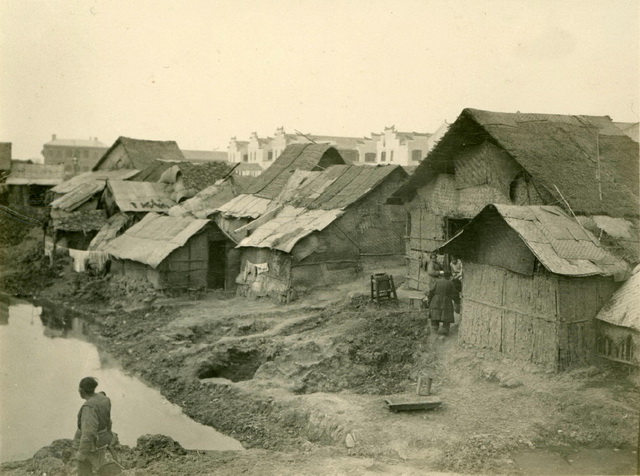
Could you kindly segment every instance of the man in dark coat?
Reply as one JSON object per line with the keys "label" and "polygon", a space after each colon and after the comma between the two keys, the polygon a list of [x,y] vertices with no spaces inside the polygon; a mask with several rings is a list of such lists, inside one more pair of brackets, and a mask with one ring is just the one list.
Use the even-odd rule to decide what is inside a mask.
{"label": "man in dark coat", "polygon": [[80,381],[79,388],[80,395],[85,401],[78,414],[78,426],[72,446],[76,449],[77,471],[78,476],[89,475],[106,463],[106,451],[113,438],[111,431],[112,424],[111,419],[111,402],[104,392],[95,393],[95,389],[98,383],[94,377],[85,377]]}
{"label": "man in dark coat", "polygon": [[[432,331],[442,335],[447,335],[449,332],[450,325],[454,320],[454,308],[458,309],[460,302],[459,294],[454,284],[450,279],[450,274],[446,269],[437,280],[432,285],[429,292],[429,309]],[[442,328],[439,327],[442,322]]]}

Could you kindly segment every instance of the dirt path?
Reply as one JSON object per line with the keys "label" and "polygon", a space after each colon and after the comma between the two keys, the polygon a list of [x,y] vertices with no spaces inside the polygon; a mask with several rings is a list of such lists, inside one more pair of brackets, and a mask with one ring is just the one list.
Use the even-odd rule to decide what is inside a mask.
{"label": "dirt path", "polygon": [[[591,367],[556,375],[479,350],[457,346],[457,329],[442,340],[430,335],[425,314],[405,306],[379,308],[369,303],[367,280],[313,292],[288,305],[240,299],[213,292],[200,301],[169,300],[132,284],[113,279],[77,281],[59,279],[41,294],[90,314],[96,343],[117,358],[125,368],[161,390],[168,399],[180,405],[189,416],[241,441],[248,451],[230,454],[189,452],[155,460],[135,449],[126,450],[129,465],[138,467],[132,474],[428,474],[432,472],[499,474],[535,474],[536,465],[548,460],[546,450],[553,448],[587,454],[596,448],[620,458],[604,458],[600,473],[634,474],[638,423],[638,389],[613,369]],[[417,377],[427,374],[433,378],[433,393],[442,399],[444,405],[433,411],[393,413],[387,407],[384,399],[415,396]],[[3,469],[6,474],[28,474],[40,460],[32,460],[21,466]],[[569,468],[584,471],[578,462]]]}

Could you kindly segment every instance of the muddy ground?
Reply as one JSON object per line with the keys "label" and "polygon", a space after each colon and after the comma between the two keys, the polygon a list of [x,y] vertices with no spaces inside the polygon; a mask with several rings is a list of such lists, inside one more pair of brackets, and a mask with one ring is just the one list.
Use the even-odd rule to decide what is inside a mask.
{"label": "muddy ground", "polygon": [[[36,249],[39,238],[34,231],[20,246],[2,249],[0,284],[6,291],[63,304],[87,315],[96,344],[120,361],[124,368],[160,390],[167,399],[181,406],[187,415],[243,442],[246,452],[188,452],[160,436],[140,440],[135,448],[121,448],[119,452],[128,474],[145,475],[251,474],[272,475],[370,474],[415,475],[435,472],[497,474],[636,474],[638,435],[638,386],[625,370],[601,364],[559,374],[509,360],[489,352],[457,346],[457,326],[447,338],[430,335],[425,314],[406,305],[378,307],[368,301],[366,276],[359,281],[305,293],[295,302],[284,305],[265,300],[249,301],[213,291],[197,301],[186,296],[168,298],[143,285],[111,277],[98,278],[74,274],[63,259],[52,272]],[[59,441],[29,460],[2,465],[2,474],[68,474],[66,441]],[[432,393],[444,402],[436,410],[393,413],[384,402],[416,397],[417,377],[429,375],[433,380]]]}

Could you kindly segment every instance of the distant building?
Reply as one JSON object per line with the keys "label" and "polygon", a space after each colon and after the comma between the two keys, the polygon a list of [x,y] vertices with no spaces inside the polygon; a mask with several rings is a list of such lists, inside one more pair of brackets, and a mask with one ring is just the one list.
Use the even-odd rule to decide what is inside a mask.
{"label": "distant building", "polygon": [[0,142],[0,175],[4,175],[11,169],[12,151],[12,143],[8,142]]}
{"label": "distant building", "polygon": [[53,165],[64,164],[65,177],[69,178],[83,172],[90,171],[108,149],[108,147],[93,137],[88,140],[76,139],[58,139],[54,133],[51,140],[43,145],[42,153],[45,165]]}
{"label": "distant building", "polygon": [[[371,139],[365,139],[362,148],[366,147],[367,151],[362,162],[373,165],[380,164],[387,164],[409,166],[419,164],[426,154],[430,147],[429,140],[432,134],[419,132],[400,132],[396,130],[395,126],[386,127],[381,134],[371,133]],[[372,141],[373,145],[366,143]],[[375,151],[375,161],[373,156]]]}
{"label": "distant building", "polygon": [[387,164],[407,166],[416,166],[427,153],[431,146],[429,140],[432,134],[417,132],[398,132],[393,125],[380,134],[373,133],[370,137],[333,136],[297,133],[293,134],[285,132],[283,127],[277,128],[273,137],[260,138],[256,131],[252,133],[248,141],[238,141],[235,136],[231,138],[228,149],[228,161],[233,162],[244,162],[258,164],[264,169],[268,168],[280,155],[288,145],[313,143],[332,146],[339,152],[346,162],[358,165],[367,165]]}
{"label": "distant building", "polygon": [[186,161],[193,163],[204,163],[208,162],[219,161],[226,162],[228,154],[224,151],[220,151],[212,150],[214,151],[198,150],[189,150],[181,149],[183,154]]}
{"label": "distant building", "polygon": [[235,136],[230,139],[228,147],[228,162],[232,163],[249,162],[248,149],[248,141],[238,141]]}

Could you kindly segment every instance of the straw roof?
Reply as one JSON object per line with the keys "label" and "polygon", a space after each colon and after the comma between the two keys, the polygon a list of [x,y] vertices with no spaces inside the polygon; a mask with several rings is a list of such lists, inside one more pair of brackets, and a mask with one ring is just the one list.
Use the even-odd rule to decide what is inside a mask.
{"label": "straw roof", "polygon": [[638,205],[639,173],[639,144],[631,139],[606,116],[587,116],[511,113],[501,113],[471,109],[464,109],[458,118],[419,166],[409,181],[395,193],[393,198],[403,201],[412,199],[417,188],[424,186],[435,174],[452,170],[454,160],[459,152],[465,148],[488,141],[503,149],[530,174],[537,186],[547,191],[555,203],[567,201],[575,213],[585,214],[619,216],[638,216],[640,212]]}
{"label": "straw roof", "polygon": [[[226,162],[220,162],[214,161],[195,164],[186,161],[176,162],[169,162],[161,160],[156,160],[146,168],[131,178],[132,181],[156,182],[161,180],[169,182],[175,182],[178,176],[181,175],[186,188],[195,190],[197,192],[203,190],[207,187],[213,185],[218,180],[226,176],[231,170],[231,166]],[[171,170],[172,180],[167,180],[169,170]]]}
{"label": "straw roof", "polygon": [[459,255],[471,252],[478,243],[478,232],[494,228],[496,218],[504,221],[520,238],[542,265],[549,271],[556,274],[575,277],[592,276],[596,275],[613,276],[619,279],[628,276],[629,267],[624,261],[616,257],[605,249],[594,235],[556,206],[522,206],[491,204],[485,207],[476,217],[455,236],[446,242],[439,250]]}
{"label": "straw roof", "polygon": [[127,230],[120,236],[114,239],[105,246],[104,250],[116,258],[132,260],[143,263],[155,268],[175,250],[183,246],[193,236],[204,228],[211,221],[191,218],[183,218],[164,216],[153,213],[149,213],[139,222]]}
{"label": "straw roof", "polygon": [[134,139],[121,136],[114,143],[105,153],[93,168],[94,171],[99,170],[102,164],[116,147],[121,145],[132,164],[135,169],[142,170],[152,164],[155,160],[178,161],[185,161],[185,157],[175,141],[161,141]]}
{"label": "straw roof", "polygon": [[616,292],[597,314],[596,318],[600,320],[615,325],[630,328],[640,333],[640,266],[637,266],[633,271],[632,275]]}
{"label": "straw roof", "polygon": [[80,231],[85,232],[99,230],[107,223],[106,210],[85,210],[69,212],[57,209],[51,209],[52,225],[54,229],[72,232]]}

